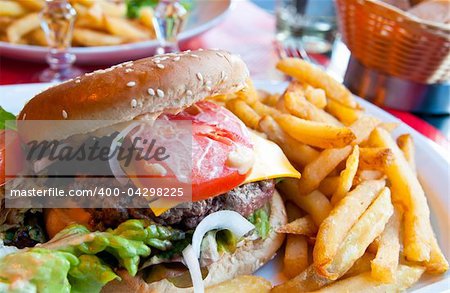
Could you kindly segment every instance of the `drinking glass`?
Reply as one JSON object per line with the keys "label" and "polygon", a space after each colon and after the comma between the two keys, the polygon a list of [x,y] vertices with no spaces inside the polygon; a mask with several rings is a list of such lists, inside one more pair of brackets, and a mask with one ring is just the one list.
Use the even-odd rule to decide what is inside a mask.
{"label": "drinking glass", "polygon": [[49,68],[43,71],[39,76],[39,81],[48,82],[63,81],[80,75],[82,72],[73,66],[76,59],[75,55],[69,52],[69,48],[71,47],[73,28],[76,17],[76,11],[67,0],[46,0],[45,5],[40,15],[41,17],[41,26],[46,36],[47,42],[49,46],[49,52],[46,58]]}
{"label": "drinking glass", "polygon": [[298,47],[310,54],[322,54],[330,56],[336,36],[337,30],[335,8],[335,4],[333,0],[277,0],[276,7],[276,39],[283,44],[292,47]]}

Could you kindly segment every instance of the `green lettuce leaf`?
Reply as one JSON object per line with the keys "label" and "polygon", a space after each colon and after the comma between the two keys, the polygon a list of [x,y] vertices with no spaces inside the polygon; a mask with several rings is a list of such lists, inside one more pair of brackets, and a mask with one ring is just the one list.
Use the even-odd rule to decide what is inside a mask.
{"label": "green lettuce leaf", "polygon": [[33,248],[22,252],[10,254],[4,257],[0,261],[0,292],[40,292],[44,293],[49,292],[70,292],[71,286],[67,278],[70,268],[79,264],[77,257],[69,253],[39,248]]}
{"label": "green lettuce leaf", "polygon": [[[9,112],[5,110],[0,106],[0,129],[5,129],[5,127],[6,121],[11,120],[16,120],[16,116]],[[9,127],[8,128],[16,130],[15,123],[14,125],[8,124]]]}
{"label": "green lettuce leaf", "polygon": [[257,210],[249,216],[248,220],[253,224],[255,225],[255,229],[260,237],[264,240],[268,235],[270,231],[270,227],[269,218],[268,212],[263,208]]}
{"label": "green lettuce leaf", "polygon": [[[186,235],[182,231],[149,223],[142,220],[128,220],[120,225],[115,229],[111,229],[104,232],[90,232],[86,227],[76,224],[68,226],[48,242],[37,248],[33,248],[8,255],[0,260],[0,292],[8,292],[12,289],[9,285],[15,280],[22,280],[24,285],[30,288],[30,292],[36,291],[41,292],[99,292],[104,285],[110,281],[119,278],[106,263],[102,262],[98,254],[104,255],[106,253],[114,257],[120,265],[126,269],[131,276],[136,275],[141,258],[149,256],[151,252],[151,246],[166,252],[177,246],[179,242],[184,242]],[[12,270],[5,270],[2,268],[15,268]],[[21,274],[15,274],[14,270],[18,270]]]}

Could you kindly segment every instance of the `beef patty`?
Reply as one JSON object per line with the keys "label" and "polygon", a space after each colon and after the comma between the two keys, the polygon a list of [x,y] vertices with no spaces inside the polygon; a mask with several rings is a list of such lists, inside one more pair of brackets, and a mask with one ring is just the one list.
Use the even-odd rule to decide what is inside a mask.
{"label": "beef patty", "polygon": [[275,185],[273,180],[265,180],[257,182],[244,184],[226,193],[219,196],[201,201],[183,203],[165,212],[159,216],[155,216],[151,209],[137,208],[120,208],[88,209],[92,216],[92,225],[97,229],[103,230],[110,227],[115,227],[128,219],[148,219],[164,225],[169,225],[184,229],[194,229],[203,218],[212,213],[221,210],[232,210],[237,212],[245,217],[247,217],[254,211],[262,207],[269,201],[273,194],[275,189]]}

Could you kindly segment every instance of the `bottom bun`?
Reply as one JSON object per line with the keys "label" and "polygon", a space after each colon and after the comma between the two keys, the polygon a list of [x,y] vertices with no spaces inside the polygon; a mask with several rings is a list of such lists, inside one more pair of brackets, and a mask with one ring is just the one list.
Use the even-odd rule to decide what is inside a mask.
{"label": "bottom bun", "polygon": [[[221,259],[208,266],[208,275],[204,280],[205,288],[233,278],[239,275],[250,275],[275,256],[276,253],[284,241],[284,234],[280,234],[276,232],[277,228],[287,223],[287,219],[284,204],[279,194],[276,190],[271,201],[271,211],[269,220],[271,229],[267,238],[253,241],[248,241],[237,249],[233,254],[224,254]],[[165,279],[157,282],[147,283],[139,276],[135,277],[130,276],[124,269],[118,272],[122,280],[120,281],[113,281],[109,283],[103,288],[102,292],[183,292],[181,293],[193,292],[193,288],[179,288]]]}

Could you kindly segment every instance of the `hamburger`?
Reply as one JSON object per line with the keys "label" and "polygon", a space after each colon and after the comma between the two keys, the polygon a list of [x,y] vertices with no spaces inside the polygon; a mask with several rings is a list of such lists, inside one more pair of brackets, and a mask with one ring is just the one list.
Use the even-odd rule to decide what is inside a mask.
{"label": "hamburger", "polygon": [[[0,247],[0,288],[6,291],[23,288],[47,291],[82,290],[112,292],[180,292],[201,291],[204,286],[210,286],[242,274],[251,274],[271,259],[282,244],[284,236],[275,232],[277,228],[287,222],[283,202],[275,188],[275,181],[282,177],[300,177],[278,147],[258,134],[251,132],[237,117],[220,105],[214,97],[232,95],[245,90],[249,76],[247,67],[239,57],[221,50],[198,50],[157,56],[120,64],[111,68],[90,73],[55,86],[39,94],[29,101],[17,117],[17,121],[55,121],[36,127],[24,127],[17,123],[22,144],[44,140],[57,141],[65,145],[99,142],[103,145],[115,144],[122,133],[124,143],[134,135],[133,131],[123,131],[137,121],[153,124],[159,121],[175,121],[186,118],[192,125],[192,169],[190,185],[192,196],[188,201],[178,201],[159,206],[146,201],[146,207],[129,207],[119,201],[102,208],[52,208],[18,209],[6,208],[3,201],[0,216],[0,235],[5,245]],[[82,180],[91,175],[92,165],[63,165],[63,169],[72,168],[75,175],[69,180],[66,187],[73,190],[92,190],[99,186],[122,190],[140,190],[152,184],[136,176],[136,169],[153,179],[164,180],[171,168],[144,161],[132,163],[132,169],[119,160],[114,164],[97,162],[106,173],[89,181]],[[9,183],[15,188],[48,188],[49,181],[41,178],[53,177],[56,163],[41,158],[31,158],[23,165],[37,175],[26,180],[19,176]],[[62,127],[56,121],[74,121],[69,127]],[[34,238],[30,225],[39,232],[39,239]],[[20,236],[4,237],[18,232]],[[22,215],[18,221],[14,215]]]}

